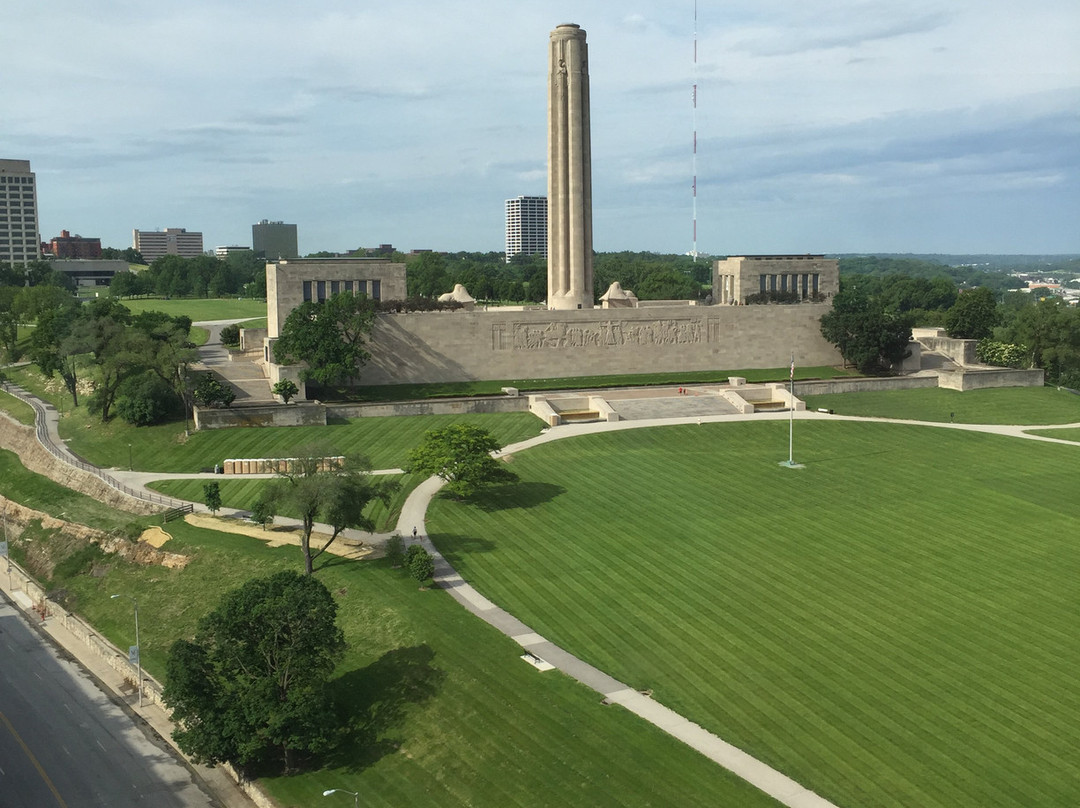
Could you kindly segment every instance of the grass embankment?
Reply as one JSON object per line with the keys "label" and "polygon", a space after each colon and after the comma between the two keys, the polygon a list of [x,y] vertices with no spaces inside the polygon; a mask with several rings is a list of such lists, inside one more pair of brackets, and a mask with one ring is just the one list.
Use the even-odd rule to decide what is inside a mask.
{"label": "grass embankment", "polygon": [[[312,393],[314,397],[328,401],[392,401],[461,396],[500,395],[503,387],[514,387],[524,392],[583,389],[597,389],[632,386],[676,386],[686,384],[726,384],[730,376],[744,377],[752,383],[789,380],[789,368],[777,369],[725,370],[690,372],[611,375],[542,379],[525,379],[434,384],[416,384],[350,388],[320,388]],[[832,378],[856,375],[852,372],[832,367],[796,368],[796,380]]]}
{"label": "grass embankment", "polygon": [[545,636],[706,727],[840,805],[999,806],[1072,806],[1080,803],[1074,760],[1080,737],[1080,644],[1076,631],[1080,520],[1073,505],[1080,478],[1075,447],[936,428],[868,423],[810,422],[796,426],[795,459],[807,466],[795,472],[777,465],[787,455],[787,424],[761,423],[666,427],[583,437],[538,447],[513,458],[521,481],[470,505],[439,499],[429,513],[427,529],[464,578]]}
{"label": "grass embankment", "polygon": [[1034,425],[1080,422],[1080,396],[1052,387],[1036,388],[995,388],[962,392],[938,388],[891,391],[878,391],[805,396],[808,409],[832,409],[836,414],[879,417],[937,422]]}
{"label": "grass embankment", "polygon": [[54,517],[105,530],[124,528],[130,523],[139,521],[149,523],[153,517],[141,517],[122,511],[58,484],[46,477],[28,471],[14,453],[0,448],[0,494],[16,502]]}
{"label": "grass embankment", "polygon": [[21,400],[10,394],[0,390],[0,409],[22,424],[32,426],[35,422],[35,413],[32,407]]}
{"label": "grass embankment", "polygon": [[[734,805],[762,808],[776,804],[695,753],[617,707],[601,705],[599,697],[556,671],[542,674],[518,658],[521,647],[473,617],[439,590],[423,592],[399,570],[390,570],[384,561],[350,562],[331,556],[316,572],[334,594],[349,650],[333,684],[339,714],[353,726],[341,747],[312,772],[263,781],[280,805],[311,805],[327,787],[362,792],[365,805],[378,806],[581,806]],[[144,668],[160,680],[169,646],[178,638],[192,635],[196,622],[226,591],[253,577],[302,566],[297,547],[269,548],[252,538],[205,530],[174,522],[167,528],[172,537],[164,549],[192,556],[184,571],[97,559],[95,572],[63,579],[64,592],[79,612],[121,648],[133,643],[130,602],[109,599],[116,591],[138,598]],[[33,529],[34,542],[50,541],[49,534]]]}
{"label": "grass embankment", "polygon": [[[375,532],[382,533],[394,531],[402,507],[409,494],[424,479],[415,475],[395,475],[392,479],[396,480],[399,487],[386,505],[377,501],[370,504],[365,513],[375,524]],[[218,480],[223,507],[249,511],[263,491],[272,481],[264,479],[239,479],[221,476]],[[163,480],[151,483],[149,487],[177,499],[200,503],[204,501],[204,486],[209,480]],[[285,517],[300,518],[300,513],[282,507],[280,515]],[[387,478],[380,476],[379,480]]]}

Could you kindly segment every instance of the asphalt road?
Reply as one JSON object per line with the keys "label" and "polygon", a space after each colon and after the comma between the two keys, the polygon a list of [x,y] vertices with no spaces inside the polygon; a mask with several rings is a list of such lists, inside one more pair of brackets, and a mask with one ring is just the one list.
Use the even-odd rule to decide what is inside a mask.
{"label": "asphalt road", "polygon": [[153,806],[157,808],[204,808],[218,804],[198,786],[191,771],[171,754],[161,740],[142,732],[132,715],[108,698],[91,678],[74,663],[61,658],[51,644],[27,624],[21,614],[5,601],[0,599],[0,808],[120,808]]}

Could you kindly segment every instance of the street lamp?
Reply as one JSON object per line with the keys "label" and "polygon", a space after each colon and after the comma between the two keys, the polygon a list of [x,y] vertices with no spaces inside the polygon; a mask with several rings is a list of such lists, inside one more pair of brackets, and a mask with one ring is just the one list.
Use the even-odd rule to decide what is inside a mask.
{"label": "street lamp", "polygon": [[133,471],[132,456],[132,445],[129,441],[128,447],[129,451],[129,471]]}
{"label": "street lamp", "polygon": [[354,796],[354,808],[358,808],[358,799],[359,795],[358,792],[354,792],[348,791],[344,789],[330,789],[323,792],[323,797],[328,796],[334,793],[339,792],[350,794]]}
{"label": "street lamp", "polygon": [[143,688],[141,664],[141,649],[139,637],[138,608],[137,600],[132,596],[125,594],[112,594],[111,599],[122,597],[130,599],[134,605],[135,629],[136,644],[135,644],[138,680],[139,702],[140,709],[143,705]]}

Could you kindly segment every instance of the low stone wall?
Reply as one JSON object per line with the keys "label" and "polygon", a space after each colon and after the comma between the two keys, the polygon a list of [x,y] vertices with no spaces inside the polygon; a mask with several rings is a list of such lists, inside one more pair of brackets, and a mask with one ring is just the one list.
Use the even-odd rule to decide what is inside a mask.
{"label": "low stone wall", "polygon": [[963,365],[972,365],[977,362],[976,355],[977,340],[967,339],[956,339],[943,336],[936,336],[922,335],[916,338],[927,350],[942,354],[958,364]]}
{"label": "low stone wall", "polygon": [[875,377],[823,380],[795,381],[794,388],[796,397],[842,393],[863,392],[882,390],[900,390],[934,388],[939,386],[937,376]]}
{"label": "low stone wall", "polygon": [[528,398],[523,396],[504,396],[496,397],[437,399],[414,401],[379,403],[381,402],[331,405],[331,413],[336,416],[352,418],[421,415],[527,412],[529,408]]}
{"label": "low stone wall", "polygon": [[271,405],[214,409],[194,408],[195,429],[218,429],[236,427],[292,426],[326,426],[326,407],[320,404],[308,403],[296,403],[288,405]]}
{"label": "low stone wall", "polygon": [[980,369],[975,370],[969,369],[958,371],[939,371],[939,385],[943,388],[961,391],[1006,387],[1041,387],[1044,383],[1044,371],[1040,369],[1025,369],[1021,370],[1006,368]]}

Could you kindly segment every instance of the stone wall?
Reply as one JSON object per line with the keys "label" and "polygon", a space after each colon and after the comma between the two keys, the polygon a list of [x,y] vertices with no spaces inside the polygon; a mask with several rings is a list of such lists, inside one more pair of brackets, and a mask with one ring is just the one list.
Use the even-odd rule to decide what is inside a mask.
{"label": "stone wall", "polygon": [[352,418],[418,415],[440,415],[447,414],[528,412],[528,398],[520,396],[503,396],[497,397],[442,399],[382,403],[380,402],[336,405],[331,406],[331,413],[336,416]]}
{"label": "stone wall", "polygon": [[977,340],[965,339],[955,339],[944,336],[933,336],[921,334],[914,338],[928,350],[939,353],[961,365],[972,365],[977,363],[976,352]]}
{"label": "stone wall", "polygon": [[1028,369],[1020,370],[1008,368],[981,369],[975,370],[947,371],[939,371],[939,386],[960,391],[1005,387],[1041,387],[1044,383],[1044,371],[1040,369]]}
{"label": "stone wall", "polygon": [[798,305],[679,307],[620,310],[616,313],[599,310],[537,311],[439,312],[379,315],[369,343],[372,357],[361,374],[365,385],[488,380],[534,379],[655,372],[787,367],[793,350],[800,366],[832,366],[842,361],[835,347],[821,337],[819,320],[831,305],[806,303]]}
{"label": "stone wall", "polygon": [[51,454],[38,442],[34,428],[20,424],[0,412],[0,448],[9,450],[17,455],[25,468],[32,472],[48,477],[59,484],[89,496],[113,507],[135,514],[157,513],[161,510],[161,506],[125,495],[109,485],[96,475],[63,462]]}
{"label": "stone wall", "polygon": [[295,403],[287,405],[273,405],[212,409],[194,408],[195,429],[217,429],[235,427],[291,426],[326,426],[326,407],[320,404],[308,403]]}
{"label": "stone wall", "polygon": [[937,375],[920,376],[845,378],[823,380],[795,381],[794,388],[796,397],[844,393],[866,392],[884,390],[901,390],[935,388],[939,386]]}

